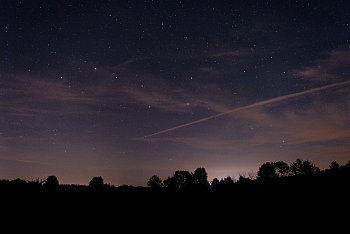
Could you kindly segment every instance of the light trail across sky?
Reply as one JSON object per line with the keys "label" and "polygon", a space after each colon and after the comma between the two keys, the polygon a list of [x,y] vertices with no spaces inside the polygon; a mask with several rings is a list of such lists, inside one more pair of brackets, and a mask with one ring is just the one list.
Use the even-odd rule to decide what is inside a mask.
{"label": "light trail across sky", "polygon": [[315,88],[300,92],[286,95],[270,99],[256,103],[242,107],[241,107],[224,112],[204,118],[198,120],[174,127],[161,131],[145,136],[146,137],[150,137],[168,132],[181,128],[191,125],[203,122],[220,116],[225,115],[243,110],[256,107],[265,105],[296,97],[315,92],[328,89],[333,87],[345,85],[350,83],[350,81],[344,81],[346,82],[341,82],[323,86],[321,87]]}

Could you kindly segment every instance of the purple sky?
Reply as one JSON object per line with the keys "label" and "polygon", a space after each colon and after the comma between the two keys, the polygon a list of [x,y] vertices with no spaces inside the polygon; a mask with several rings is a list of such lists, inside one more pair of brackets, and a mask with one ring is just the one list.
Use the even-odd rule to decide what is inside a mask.
{"label": "purple sky", "polygon": [[145,186],[148,179],[155,174],[164,179],[178,170],[194,171],[197,167],[205,167],[210,179],[231,176],[238,178],[238,173],[256,172],[260,165],[268,161],[284,161],[291,164],[296,158],[309,159],[323,170],[334,160],[341,164],[347,163],[350,158],[350,52],[349,3],[341,1],[337,4],[315,1],[269,1],[262,3],[254,1],[185,1],[181,2],[141,1],[57,1],[2,1],[0,5],[1,22],[0,43],[0,179],[20,178],[30,180],[55,175],[61,183],[88,184],[93,176],[102,176],[106,183],[117,185],[127,184]]}

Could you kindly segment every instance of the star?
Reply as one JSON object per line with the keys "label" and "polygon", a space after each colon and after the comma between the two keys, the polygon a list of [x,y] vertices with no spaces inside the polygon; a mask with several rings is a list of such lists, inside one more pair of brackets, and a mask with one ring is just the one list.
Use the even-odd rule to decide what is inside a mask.
{"label": "star", "polygon": [[[256,1],[217,1],[213,4],[207,1],[193,0],[185,4],[174,1],[170,4],[137,4],[133,1],[119,1],[117,6],[100,1],[96,4],[82,4],[78,1],[61,1],[58,8],[28,0],[26,4],[1,4],[3,17],[8,21],[5,38],[6,48],[0,52],[4,59],[0,66],[0,147],[1,179],[17,177],[29,180],[53,172],[62,183],[88,183],[94,175],[105,175],[107,182],[117,185],[122,184],[143,185],[154,174],[159,174],[163,179],[184,168],[206,167],[210,179],[219,170],[225,176],[232,173],[254,170],[267,161],[295,161],[296,157],[306,157],[323,169],[335,160],[344,165],[348,159],[350,132],[349,82],[350,32],[347,28],[346,1],[331,2],[327,0],[308,8],[299,1],[282,0],[279,4],[262,5]],[[171,157],[173,163],[166,161]],[[160,160],[160,165],[153,165]]]}

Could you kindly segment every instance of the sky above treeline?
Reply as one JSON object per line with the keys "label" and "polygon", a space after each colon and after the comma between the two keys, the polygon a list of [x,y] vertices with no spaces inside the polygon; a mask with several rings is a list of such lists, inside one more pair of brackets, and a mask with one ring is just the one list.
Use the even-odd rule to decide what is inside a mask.
{"label": "sky above treeline", "polygon": [[61,183],[88,184],[93,176],[102,176],[106,183],[117,184],[144,185],[154,173],[165,179],[177,170],[193,171],[199,167],[206,167],[210,180],[255,171],[264,163],[270,161],[284,161],[291,164],[297,158],[308,159],[324,170],[333,160],[345,165],[350,158],[350,26],[350,1],[340,1],[217,1],[0,1],[0,179],[20,178],[30,180],[55,175]]}

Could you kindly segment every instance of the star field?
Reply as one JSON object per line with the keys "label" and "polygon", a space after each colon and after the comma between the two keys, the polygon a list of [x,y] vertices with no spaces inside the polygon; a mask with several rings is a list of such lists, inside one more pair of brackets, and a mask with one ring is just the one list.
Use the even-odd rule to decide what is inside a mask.
{"label": "star field", "polygon": [[142,185],[155,173],[164,179],[176,170],[193,170],[198,167],[205,167],[210,179],[237,176],[239,172],[256,171],[260,165],[268,161],[283,161],[290,163],[297,158],[309,159],[323,170],[334,160],[343,165],[349,160],[350,142],[349,70],[350,64],[349,20],[350,4],[345,1],[332,2],[308,1],[151,1],[4,1],[0,3],[1,15],[0,48],[0,178],[12,179],[17,177],[25,179],[45,178],[55,174],[61,183],[75,183],[86,184],[95,176],[102,176],[107,183]]}

